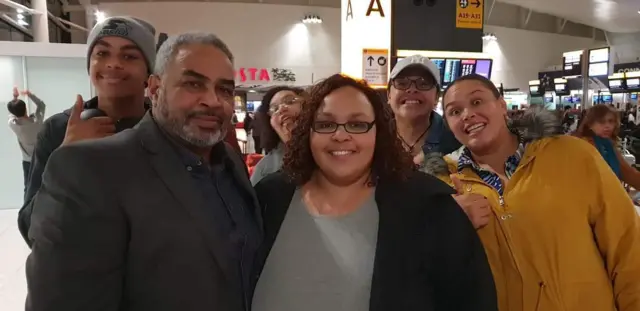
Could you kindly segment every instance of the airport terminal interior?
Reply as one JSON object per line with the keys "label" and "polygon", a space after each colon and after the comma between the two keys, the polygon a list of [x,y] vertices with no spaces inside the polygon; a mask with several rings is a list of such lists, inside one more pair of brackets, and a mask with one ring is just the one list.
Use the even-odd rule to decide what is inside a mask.
{"label": "airport terminal interior", "polygon": [[[306,310],[362,311],[367,310],[640,311],[640,147],[640,1],[627,0],[111,0],[0,0],[0,101],[9,121],[0,130],[0,311],[170,311],[213,310],[298,311],[308,299]],[[437,219],[424,222],[427,233],[410,231],[423,212],[410,216],[386,210],[386,201],[413,205],[412,191],[384,187],[402,173],[405,161],[409,171],[441,183],[423,192],[416,202],[449,202],[465,212],[447,216],[466,235],[442,233]],[[472,243],[455,247],[439,247],[437,258],[401,259],[432,251],[405,251],[422,247],[401,237],[420,239],[431,234],[459,238],[446,243]],[[424,278],[410,278],[429,269],[422,266],[444,258],[458,282],[419,284]],[[343,186],[322,184],[364,170],[368,186],[335,203]],[[477,309],[439,291],[470,283],[454,290],[493,298],[476,301]],[[197,211],[195,197],[228,207],[207,226],[208,212]],[[478,247],[480,258],[464,268],[452,266],[461,258],[447,252]],[[169,147],[163,149],[131,133],[146,133],[156,128]],[[270,206],[288,202],[273,232]],[[290,188],[275,183],[286,175],[300,187],[290,189],[293,197],[279,198]],[[341,120],[340,111],[357,107],[362,98],[369,108]],[[263,263],[245,270],[246,257],[263,254]],[[223,243],[225,252],[201,252],[205,243]],[[193,299],[191,295],[226,286],[209,299]],[[331,204],[357,207],[327,217]],[[229,160],[218,171],[215,152],[225,152]],[[408,199],[384,200],[384,191],[391,189]],[[432,299],[408,295],[425,290],[441,292]],[[483,292],[475,288],[484,278],[496,284]],[[205,172],[192,187],[184,185],[195,172]],[[162,282],[188,283],[183,291]],[[238,269],[223,270],[239,260]],[[74,300],[73,291],[86,298]],[[459,256],[479,255],[460,251]]]}

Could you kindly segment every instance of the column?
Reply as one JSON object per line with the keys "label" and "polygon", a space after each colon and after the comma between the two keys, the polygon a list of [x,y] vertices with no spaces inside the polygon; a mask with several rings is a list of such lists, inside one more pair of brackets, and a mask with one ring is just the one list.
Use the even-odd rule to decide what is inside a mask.
{"label": "column", "polygon": [[388,58],[391,40],[391,0],[341,0],[341,72],[354,78],[365,79],[373,86],[385,86],[388,74]]}
{"label": "column", "polygon": [[39,13],[32,14],[32,23],[31,27],[33,35],[34,42],[40,42],[49,43],[49,34],[48,15],[47,0],[33,0],[31,8]]}

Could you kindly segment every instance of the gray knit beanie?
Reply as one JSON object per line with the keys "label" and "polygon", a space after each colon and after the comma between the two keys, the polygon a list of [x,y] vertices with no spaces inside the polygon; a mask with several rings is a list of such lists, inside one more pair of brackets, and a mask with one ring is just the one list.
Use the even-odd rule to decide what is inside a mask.
{"label": "gray knit beanie", "polygon": [[143,20],[131,17],[121,16],[107,18],[102,22],[95,25],[89,34],[87,40],[88,49],[87,54],[87,68],[89,68],[90,56],[95,45],[100,38],[116,36],[127,39],[134,43],[139,48],[143,55],[147,64],[149,73],[152,73],[155,63],[156,50],[155,49],[155,29],[151,24]]}

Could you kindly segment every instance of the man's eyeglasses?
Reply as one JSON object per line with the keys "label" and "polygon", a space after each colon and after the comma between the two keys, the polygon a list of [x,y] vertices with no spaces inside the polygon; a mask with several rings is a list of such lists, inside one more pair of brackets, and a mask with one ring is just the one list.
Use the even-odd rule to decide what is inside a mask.
{"label": "man's eyeglasses", "polygon": [[396,89],[401,90],[406,90],[410,88],[412,84],[415,85],[416,89],[422,91],[428,91],[435,87],[435,82],[431,79],[420,78],[416,78],[412,79],[403,77],[404,78],[397,78],[392,80],[392,84]]}
{"label": "man's eyeglasses", "polygon": [[327,121],[317,121],[313,123],[312,130],[317,133],[327,134],[331,134],[337,132],[338,128],[342,126],[346,132],[353,134],[363,134],[369,132],[375,124],[375,121],[369,122],[358,121],[343,123],[339,123]]}
{"label": "man's eyeglasses", "polygon": [[281,106],[289,106],[300,103],[300,104],[305,100],[301,97],[297,96],[286,96],[279,102],[271,102],[269,106],[269,110],[270,114],[272,114],[278,111]]}

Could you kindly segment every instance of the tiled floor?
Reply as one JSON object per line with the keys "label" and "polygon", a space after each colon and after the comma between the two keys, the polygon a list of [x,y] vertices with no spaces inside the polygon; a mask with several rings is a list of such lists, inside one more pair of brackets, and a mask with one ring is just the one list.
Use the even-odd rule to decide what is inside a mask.
{"label": "tiled floor", "polygon": [[17,227],[17,209],[6,210],[0,209],[0,310],[5,311],[23,311],[25,299],[27,291],[24,267],[26,258],[29,254],[29,250],[22,238]]}

